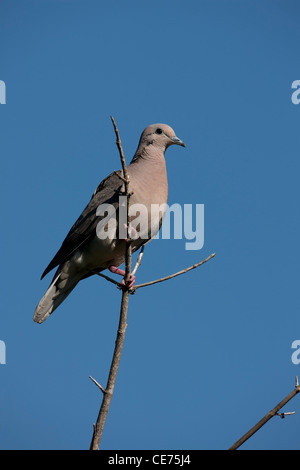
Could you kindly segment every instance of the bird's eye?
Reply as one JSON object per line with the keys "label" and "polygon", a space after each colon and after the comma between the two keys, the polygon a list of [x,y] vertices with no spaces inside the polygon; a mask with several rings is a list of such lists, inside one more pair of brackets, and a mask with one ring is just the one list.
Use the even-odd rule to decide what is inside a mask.
{"label": "bird's eye", "polygon": [[163,132],[161,128],[157,128],[155,132],[156,134],[161,135]]}

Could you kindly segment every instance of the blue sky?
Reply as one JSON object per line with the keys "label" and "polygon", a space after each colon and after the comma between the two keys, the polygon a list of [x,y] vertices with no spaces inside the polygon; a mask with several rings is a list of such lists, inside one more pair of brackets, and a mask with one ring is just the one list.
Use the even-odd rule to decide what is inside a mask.
{"label": "blue sky", "polygon": [[[84,280],[43,326],[32,322],[34,309],[49,284],[51,275],[40,281],[42,273],[100,181],[112,171],[121,167],[109,115],[115,116],[128,163],[134,154],[141,131],[149,124],[162,121],[172,126],[188,148],[171,147],[166,154],[169,183],[169,204],[205,204],[205,244],[200,251],[185,251],[185,240],[155,240],[147,247],[137,282],[145,282],[179,270],[216,253],[215,258],[197,270],[166,283],[140,290],[130,301],[126,339],[115,391],[102,441],[102,449],[227,449],[293,389],[300,366],[292,363],[292,342],[300,339],[299,262],[299,237],[300,107],[291,103],[291,83],[299,78],[299,3],[295,1],[230,0],[194,1],[111,2],[74,0],[0,1],[0,79],[6,83],[6,104],[0,107],[2,251],[0,338],[6,345],[6,365],[0,365],[0,447],[4,449],[87,449],[89,445],[101,398],[89,375],[105,385],[109,369],[119,316],[120,292],[100,278]],[[298,396],[283,409],[297,413],[283,420],[275,417],[247,442],[243,449],[299,449],[300,405]]]}

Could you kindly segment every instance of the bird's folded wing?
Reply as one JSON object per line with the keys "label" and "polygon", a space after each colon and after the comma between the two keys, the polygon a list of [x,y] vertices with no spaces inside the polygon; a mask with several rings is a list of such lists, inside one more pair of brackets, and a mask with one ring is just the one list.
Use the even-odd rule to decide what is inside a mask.
{"label": "bird's folded wing", "polygon": [[101,182],[95,191],[89,203],[72,227],[63,242],[61,247],[43,273],[41,279],[55,267],[63,263],[80,247],[92,237],[95,236],[97,223],[100,221],[101,217],[96,216],[96,212],[99,205],[106,203],[114,206],[117,211],[118,208],[119,192],[122,188],[123,183],[116,173],[121,174],[121,171],[111,174]]}

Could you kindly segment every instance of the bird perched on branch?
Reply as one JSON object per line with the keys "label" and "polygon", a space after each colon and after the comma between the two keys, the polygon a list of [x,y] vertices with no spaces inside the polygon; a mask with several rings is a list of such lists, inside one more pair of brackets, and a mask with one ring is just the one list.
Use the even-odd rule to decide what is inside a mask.
{"label": "bird perched on branch", "polygon": [[[36,308],[33,319],[38,323],[43,323],[65,299],[75,287],[79,281],[103,270],[108,269],[112,272],[124,276],[124,271],[118,268],[125,260],[127,237],[121,237],[120,215],[121,211],[120,196],[125,189],[121,170],[111,174],[99,184],[90,201],[67,235],[59,250],[43,273],[42,278],[54,268],[58,268],[48,289]],[[163,124],[155,124],[147,127],[142,133],[136,153],[127,168],[131,196],[129,200],[129,206],[138,205],[146,209],[142,214],[140,226],[144,226],[142,232],[135,230],[132,236],[132,252],[136,250],[156,236],[161,226],[165,213],[168,195],[168,187],[166,167],[164,155],[167,148],[173,144],[185,147],[184,142],[177,137],[170,126]],[[151,208],[154,206],[159,208],[159,217],[151,217]],[[126,287],[131,287],[134,283],[133,276]]]}

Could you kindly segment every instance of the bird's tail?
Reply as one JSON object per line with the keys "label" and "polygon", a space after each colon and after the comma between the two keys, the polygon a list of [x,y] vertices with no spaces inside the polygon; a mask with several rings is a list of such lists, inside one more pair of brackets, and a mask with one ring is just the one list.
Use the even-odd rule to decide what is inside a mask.
{"label": "bird's tail", "polygon": [[53,279],[53,280],[45,294],[37,306],[34,315],[33,320],[38,323],[43,323],[54,311],[66,298],[71,292],[75,287],[79,281],[79,279],[71,283],[65,279],[63,279],[64,276],[62,271],[58,270]]}

